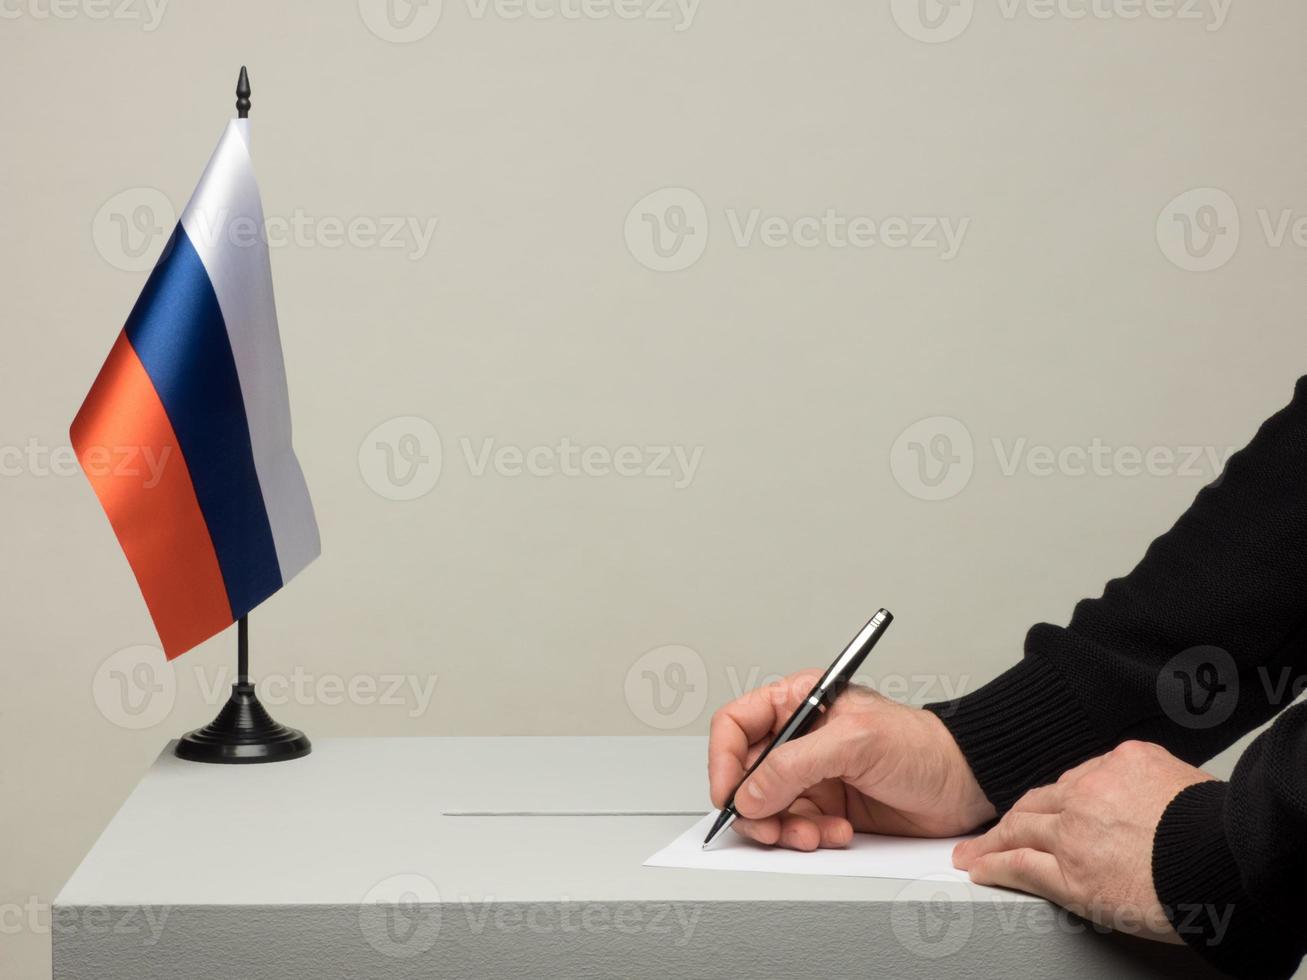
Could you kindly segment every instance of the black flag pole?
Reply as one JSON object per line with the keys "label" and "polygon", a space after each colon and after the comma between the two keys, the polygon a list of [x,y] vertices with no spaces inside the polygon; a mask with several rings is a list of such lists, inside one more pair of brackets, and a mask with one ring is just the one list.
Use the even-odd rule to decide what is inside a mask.
{"label": "black flag pole", "polygon": [[238,623],[237,648],[238,660],[237,683],[245,684],[249,682],[248,653],[248,615],[239,618]]}
{"label": "black flag pole", "polygon": [[[311,742],[302,732],[276,722],[259,701],[254,687],[249,678],[249,627],[247,614],[237,620],[237,678],[227,703],[210,724],[187,733],[179,739],[175,751],[178,757],[191,761],[232,764],[282,761],[302,757],[311,752]],[[248,118],[251,91],[246,67],[242,65],[236,89],[238,118]]]}

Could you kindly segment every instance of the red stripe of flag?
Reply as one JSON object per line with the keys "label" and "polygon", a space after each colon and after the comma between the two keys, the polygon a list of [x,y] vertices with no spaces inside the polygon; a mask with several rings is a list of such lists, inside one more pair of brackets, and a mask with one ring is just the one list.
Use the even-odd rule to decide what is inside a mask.
{"label": "red stripe of flag", "polygon": [[[72,445],[128,559],[154,621],[167,658],[172,659],[234,622],[210,533],[198,503],[190,473],[161,400],[124,332],[119,336],[71,427]],[[152,454],[153,466],[144,465],[145,453]]]}

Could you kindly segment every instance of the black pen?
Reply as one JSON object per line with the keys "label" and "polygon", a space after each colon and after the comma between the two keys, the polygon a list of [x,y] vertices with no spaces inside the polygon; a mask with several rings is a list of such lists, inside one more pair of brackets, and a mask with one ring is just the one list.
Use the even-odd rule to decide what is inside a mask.
{"label": "black pen", "polygon": [[780,731],[749,768],[730,795],[703,843],[704,850],[738,817],[734,802],[739,789],[773,749],[807,733],[827,707],[837,699],[893,619],[889,611],[882,607],[850,642],[819,680]]}

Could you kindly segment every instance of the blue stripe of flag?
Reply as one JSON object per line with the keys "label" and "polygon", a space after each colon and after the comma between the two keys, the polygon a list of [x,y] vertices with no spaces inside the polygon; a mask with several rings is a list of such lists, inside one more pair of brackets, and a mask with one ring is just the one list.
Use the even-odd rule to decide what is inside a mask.
{"label": "blue stripe of flag", "polygon": [[227,331],[213,286],[196,250],[179,223],[126,322],[126,335],[150,378],[173,427],[213,542],[234,617],[239,618],[283,585],[272,533],[254,463],[244,401]]}

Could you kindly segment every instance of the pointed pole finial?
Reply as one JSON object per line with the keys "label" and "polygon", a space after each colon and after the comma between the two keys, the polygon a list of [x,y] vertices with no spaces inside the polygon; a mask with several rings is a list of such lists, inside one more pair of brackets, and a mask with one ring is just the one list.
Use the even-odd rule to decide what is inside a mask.
{"label": "pointed pole finial", "polygon": [[241,66],[236,92],[237,98],[236,105],[238,112],[238,118],[247,118],[251,104],[250,99],[251,91],[246,66]]}

